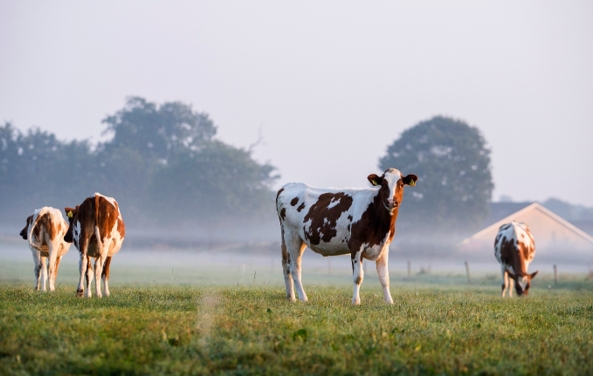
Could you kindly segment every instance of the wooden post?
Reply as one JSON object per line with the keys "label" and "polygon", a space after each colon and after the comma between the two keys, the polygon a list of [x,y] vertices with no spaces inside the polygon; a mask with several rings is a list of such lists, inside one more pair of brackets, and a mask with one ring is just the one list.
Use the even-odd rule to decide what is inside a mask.
{"label": "wooden post", "polygon": [[557,268],[557,264],[554,264],[553,266],[554,272],[554,277],[555,283],[557,286],[558,282],[558,277]]}
{"label": "wooden post", "polygon": [[411,262],[409,261],[408,260],[407,265],[408,277],[412,276],[411,275]]}
{"label": "wooden post", "polygon": [[468,261],[465,261],[465,265],[466,271],[467,276],[468,284],[471,284],[470,271],[469,265]]}

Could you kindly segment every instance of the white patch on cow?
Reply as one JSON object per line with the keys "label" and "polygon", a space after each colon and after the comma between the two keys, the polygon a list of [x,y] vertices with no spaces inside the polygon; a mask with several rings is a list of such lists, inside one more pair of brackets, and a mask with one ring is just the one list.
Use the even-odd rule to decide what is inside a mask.
{"label": "white patch on cow", "polygon": [[525,291],[528,283],[528,279],[526,276],[522,276],[522,277],[517,278],[517,282],[523,291]]}
{"label": "white patch on cow", "polygon": [[402,177],[401,173],[398,170],[392,169],[385,173],[384,179],[388,181],[388,184],[390,193],[390,197],[394,198],[397,187],[397,184]]}
{"label": "white patch on cow", "polygon": [[332,200],[328,206],[327,209],[330,209],[334,207],[340,203],[341,199],[337,198],[339,199],[332,198]]}

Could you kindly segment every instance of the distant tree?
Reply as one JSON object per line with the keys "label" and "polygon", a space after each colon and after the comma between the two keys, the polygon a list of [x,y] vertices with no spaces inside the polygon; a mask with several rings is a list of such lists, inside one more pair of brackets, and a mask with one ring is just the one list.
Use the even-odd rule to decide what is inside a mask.
{"label": "distant tree", "polygon": [[172,223],[189,220],[199,223],[206,228],[216,227],[223,221],[234,221],[247,218],[253,220],[274,212],[273,207],[274,196],[270,186],[277,177],[272,174],[275,168],[267,164],[260,164],[253,160],[250,152],[227,145],[219,141],[211,141],[197,150],[187,150],[170,163],[161,166],[155,175],[151,189],[151,202],[161,221]]}
{"label": "distant tree", "polygon": [[0,206],[0,210],[12,213],[20,217],[34,209],[44,206],[59,206],[66,203],[72,203],[72,197],[80,197],[83,187],[91,187],[96,175],[92,169],[94,162],[94,157],[87,141],[74,141],[67,143],[59,141],[54,134],[35,128],[29,129],[25,134],[16,129],[8,122],[0,128],[0,196],[4,198]]}
{"label": "distant tree", "polygon": [[113,133],[113,139],[101,147],[109,153],[125,148],[137,151],[145,158],[156,159],[166,162],[173,158],[179,153],[188,150],[197,150],[203,143],[211,140],[216,133],[216,127],[206,114],[193,111],[191,106],[178,102],[169,102],[158,106],[139,97],[130,97],[127,101],[125,107],[114,115],[106,117],[102,122],[107,125],[105,134]]}
{"label": "distant tree", "polygon": [[421,122],[403,132],[400,138],[396,140],[388,147],[386,155],[380,159],[380,169],[392,167],[399,169],[405,174],[412,173],[418,175],[419,179],[416,186],[405,190],[403,204],[399,213],[407,222],[420,231],[433,231],[438,230],[461,233],[473,230],[479,227],[489,212],[488,203],[491,198],[493,187],[490,162],[490,152],[483,137],[478,129],[462,121],[446,117],[438,116],[429,120]]}
{"label": "distant tree", "polygon": [[188,221],[200,222],[205,226],[212,225],[225,218],[238,218],[247,214],[256,215],[266,208],[273,207],[272,193],[269,187],[274,178],[272,166],[254,161],[249,151],[233,147],[215,139],[216,127],[207,114],[193,111],[191,106],[178,102],[171,102],[158,105],[137,97],[132,97],[127,100],[125,107],[114,115],[106,117],[103,122],[107,125],[105,132],[113,134],[113,138],[98,147],[98,158],[100,165],[101,184],[116,197],[123,208],[126,203],[134,216],[148,218],[152,221],[167,224]]}

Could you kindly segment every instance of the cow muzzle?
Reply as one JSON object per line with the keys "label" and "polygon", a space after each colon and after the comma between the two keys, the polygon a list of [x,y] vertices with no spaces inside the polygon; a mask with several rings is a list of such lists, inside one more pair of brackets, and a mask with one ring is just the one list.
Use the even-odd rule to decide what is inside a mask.
{"label": "cow muzzle", "polygon": [[391,212],[392,214],[394,210],[398,208],[399,204],[398,202],[393,200],[394,199],[390,199],[386,201],[388,202],[384,202],[384,205],[387,211]]}

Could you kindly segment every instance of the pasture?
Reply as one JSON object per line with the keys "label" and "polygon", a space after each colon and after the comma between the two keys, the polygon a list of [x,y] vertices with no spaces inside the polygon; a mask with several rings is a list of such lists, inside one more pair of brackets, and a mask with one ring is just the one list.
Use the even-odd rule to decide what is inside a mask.
{"label": "pasture", "polygon": [[143,263],[129,264],[126,259],[150,260],[151,255],[124,251],[113,259],[110,285],[112,296],[108,298],[76,299],[76,252],[70,252],[60,267],[56,293],[34,292],[31,253],[24,249],[17,256],[3,248],[0,257],[0,374],[15,375],[37,374],[134,375],[186,374],[273,375],[281,374],[296,375],[321,374],[352,375],[370,374],[433,375],[580,375],[593,374],[593,282],[583,273],[564,274],[556,286],[550,272],[535,278],[529,298],[500,300],[499,273],[476,273],[470,286],[461,273],[415,273],[410,277],[396,267],[391,277],[394,306],[385,305],[374,268],[369,267],[361,290],[362,306],[351,306],[352,288],[348,270],[335,267],[332,272],[304,261],[304,284],[310,299],[308,304],[286,302],[280,268],[271,261],[250,263],[249,257],[239,261],[238,267],[208,263],[197,254],[178,261],[178,269],[171,269],[170,259],[152,260],[152,269]]}

